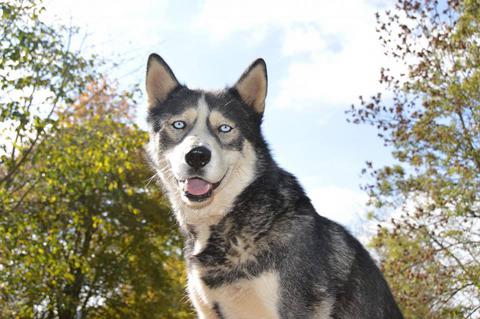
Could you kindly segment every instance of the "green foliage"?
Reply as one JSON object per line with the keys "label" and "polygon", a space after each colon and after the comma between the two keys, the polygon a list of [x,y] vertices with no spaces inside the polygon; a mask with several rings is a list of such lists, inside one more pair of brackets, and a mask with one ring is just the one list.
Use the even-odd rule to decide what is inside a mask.
{"label": "green foliage", "polygon": [[191,318],[192,314],[184,296],[184,272],[181,254],[181,242],[167,205],[160,192],[147,185],[147,177],[151,174],[142,153],[147,134],[134,125],[131,112],[138,91],[119,92],[113,84],[95,71],[99,63],[95,58],[86,58],[70,48],[70,42],[79,30],[45,24],[42,20],[43,7],[38,0],[0,1],[0,131],[0,318]]}
{"label": "green foliage", "polygon": [[129,119],[128,108],[131,102],[129,94],[114,94],[114,90],[104,82],[100,85],[92,84],[80,98],[81,102],[59,114],[58,126],[36,150],[36,160],[22,169],[18,178],[25,181],[28,192],[0,217],[0,277],[3,284],[0,288],[0,306],[5,316],[15,314],[20,318],[75,318],[77,312],[84,318],[188,318],[189,311],[183,295],[182,263],[179,237],[165,201],[157,191],[145,186],[149,170],[143,157],[143,146],[146,142],[146,133],[139,130]]}
{"label": "green foliage", "polygon": [[79,30],[72,27],[57,26],[56,28],[42,22],[43,5],[38,0],[10,0],[0,2],[0,89],[2,93],[0,97],[0,130],[2,138],[0,140],[0,194],[10,193],[15,190],[10,187],[20,167],[32,158],[34,147],[41,142],[45,131],[55,125],[54,112],[57,107],[71,103],[75,95],[82,91],[85,84],[95,77],[93,66],[95,60],[85,58],[71,49],[71,40]]}
{"label": "green foliage", "polygon": [[407,318],[472,318],[480,316],[480,78],[480,2],[473,0],[454,0],[441,4],[436,1],[397,0],[396,9],[378,16],[378,31],[386,53],[405,66],[406,72],[399,75],[387,68],[382,69],[381,82],[392,91],[394,97],[385,99],[379,94],[368,100],[362,98],[359,107],[352,107],[350,113],[354,123],[367,123],[377,127],[386,144],[392,148],[396,164],[376,169],[369,162],[365,171],[373,181],[365,187],[377,212],[395,211],[394,219],[383,223],[371,244],[379,253],[385,274],[401,304]]}

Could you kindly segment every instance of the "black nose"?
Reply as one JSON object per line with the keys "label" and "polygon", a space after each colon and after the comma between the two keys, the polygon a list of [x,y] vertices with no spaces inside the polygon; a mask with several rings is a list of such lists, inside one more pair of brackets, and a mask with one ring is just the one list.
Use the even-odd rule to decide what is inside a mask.
{"label": "black nose", "polygon": [[188,165],[192,167],[193,168],[198,169],[205,166],[210,160],[211,158],[211,151],[206,148],[202,146],[201,147],[197,147],[192,149],[191,151],[186,154],[185,159]]}

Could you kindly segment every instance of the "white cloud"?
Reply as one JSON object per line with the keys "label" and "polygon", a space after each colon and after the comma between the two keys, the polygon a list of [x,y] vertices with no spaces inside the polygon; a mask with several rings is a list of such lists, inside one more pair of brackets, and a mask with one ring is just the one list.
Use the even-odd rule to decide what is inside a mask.
{"label": "white cloud", "polygon": [[365,219],[366,212],[366,208],[365,204],[367,200],[367,195],[363,192],[343,187],[333,186],[326,186],[311,189],[308,194],[314,206],[319,214],[335,221],[343,225],[353,226],[361,221]]}
{"label": "white cloud", "polygon": [[[367,30],[359,30],[353,27],[350,35],[337,38],[339,42],[328,45],[328,39],[317,48],[312,47],[312,44],[308,44],[308,55],[306,59],[294,59],[293,63],[289,65],[287,76],[280,83],[280,92],[276,99],[275,104],[282,107],[316,104],[345,107],[356,101],[359,95],[364,94],[374,95],[379,89],[378,81],[380,66],[386,62],[381,51],[372,35],[374,36],[373,28],[369,35]],[[293,46],[284,48],[284,52],[299,51],[300,42]],[[301,37],[314,38],[314,32],[306,30]],[[316,36],[320,39],[325,38],[319,30]],[[293,43],[285,43],[288,45]]]}
{"label": "white cloud", "polygon": [[256,43],[270,31],[275,30],[280,32],[283,56],[293,62],[287,67],[287,75],[279,81],[279,93],[273,97],[274,105],[282,107],[302,108],[306,106],[327,107],[346,107],[357,101],[359,95],[371,95],[377,93],[379,89],[378,79],[380,66],[389,63],[384,56],[375,31],[376,22],[374,14],[382,3],[365,0],[317,1],[313,0],[285,1],[264,1],[246,0],[234,6],[229,1],[215,0],[206,0],[197,18],[193,22],[193,26],[208,33],[213,41],[220,41],[237,32],[243,32],[248,34],[247,38]]}
{"label": "white cloud", "polygon": [[[92,47],[93,52],[105,56],[120,53],[124,55],[133,49],[143,48],[154,45],[158,45],[159,41],[157,34],[160,28],[167,28],[171,26],[168,16],[168,10],[169,0],[136,0],[134,4],[130,1],[122,0],[116,2],[91,0],[78,1],[70,0],[45,0],[47,19],[52,20],[58,20],[61,24],[80,26],[82,34],[86,34],[86,39],[79,38],[79,42],[85,41],[88,47]],[[156,19],[151,18],[154,11]],[[158,20],[164,22],[159,24]]]}
{"label": "white cloud", "polygon": [[212,41],[220,44],[224,40],[242,32],[238,46],[256,46],[272,34],[279,37],[281,50],[277,55],[283,57],[284,78],[275,78],[277,90],[270,91],[273,104],[282,107],[299,108],[312,106],[319,107],[346,107],[357,100],[359,94],[375,94],[378,90],[379,67],[386,63],[375,32],[375,13],[384,0],[345,0],[331,1],[307,0],[285,1],[267,0],[263,1],[249,0],[238,1],[206,0],[189,7],[193,14],[188,20],[172,15],[171,1],[137,0],[133,6],[130,1],[104,1],[86,0],[81,2],[70,0],[47,0],[48,13],[62,17],[66,23],[72,15],[74,25],[79,25],[94,37],[86,42],[93,43],[96,52],[101,51],[107,55],[121,51],[125,57],[125,52],[141,48],[125,59],[134,59],[134,65],[144,65],[136,57],[143,57],[155,49],[169,31],[182,29],[191,36],[196,36],[200,33],[207,35]]}
{"label": "white cloud", "polygon": [[220,0],[206,0],[203,3],[200,13],[193,22],[194,29],[201,29],[205,31],[215,40],[219,41],[236,32],[248,31],[253,35],[258,34],[259,30],[280,26],[287,26],[295,22],[299,22],[306,23],[315,20],[315,12],[318,8],[318,2],[310,0],[306,1],[283,1],[267,0],[263,1],[247,0],[236,2]]}
{"label": "white cloud", "polygon": [[328,47],[328,43],[326,39],[322,35],[321,29],[320,31],[318,27],[312,25],[302,27],[300,26],[295,26],[286,30],[285,35],[283,42],[282,53],[286,56],[291,56],[297,54],[316,52],[325,51]]}
{"label": "white cloud", "polygon": [[[279,27],[287,29],[297,24],[310,24],[322,26],[325,32],[329,33],[349,30],[350,21],[363,19],[366,12],[365,8],[374,7],[366,1],[358,0],[323,1],[313,0],[282,1],[270,0],[259,1],[253,0],[244,0],[240,2],[232,3],[232,1],[216,0],[204,0],[198,17],[193,21],[193,26],[204,30],[217,40],[222,40],[233,32],[249,31],[256,34],[258,28],[267,27]],[[369,10],[367,14],[374,12]]]}

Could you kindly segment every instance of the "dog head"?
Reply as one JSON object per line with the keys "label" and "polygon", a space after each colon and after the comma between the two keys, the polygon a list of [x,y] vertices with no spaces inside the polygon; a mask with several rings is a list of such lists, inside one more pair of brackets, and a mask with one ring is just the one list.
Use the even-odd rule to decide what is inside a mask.
{"label": "dog head", "polygon": [[228,210],[242,190],[254,180],[257,169],[257,148],[264,143],[260,130],[260,126],[265,104],[267,89],[267,76],[265,62],[261,59],[256,60],[245,72],[233,87],[216,92],[193,90],[179,83],[171,69],[160,56],[153,54],[149,57],[147,68],[146,85],[149,108],[148,122],[150,126],[149,156],[154,167],[181,223],[194,224],[218,221]]}

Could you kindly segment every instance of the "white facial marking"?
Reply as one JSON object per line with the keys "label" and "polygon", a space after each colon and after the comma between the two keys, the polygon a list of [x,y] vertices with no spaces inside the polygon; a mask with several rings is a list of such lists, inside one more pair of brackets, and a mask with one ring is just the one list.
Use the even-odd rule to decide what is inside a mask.
{"label": "white facial marking", "polygon": [[[210,161],[203,169],[204,173],[201,177],[212,184],[220,181],[226,173],[228,163],[222,153],[223,151],[213,135],[208,128],[207,121],[210,111],[203,94],[198,101],[196,112],[197,115],[192,129],[179,145],[175,146],[166,156],[171,165],[174,176],[179,181],[183,181],[191,177],[189,173],[191,169],[185,160],[186,154],[196,147],[202,146],[211,151],[211,157]],[[184,201],[189,202],[188,198],[183,198]]]}
{"label": "white facial marking", "polygon": [[185,221],[186,224],[195,225],[205,224],[210,225],[216,224],[230,209],[235,199],[252,181],[255,175],[255,164],[256,166],[255,152],[251,144],[245,141],[242,151],[228,151],[224,150],[222,154],[229,163],[230,156],[232,164],[228,167],[228,171],[219,187],[215,190],[212,202],[203,207],[197,208],[186,205],[179,205],[181,218]]}

